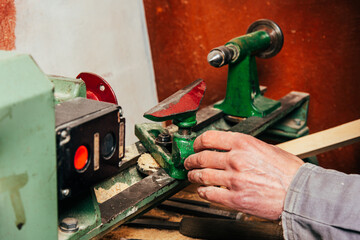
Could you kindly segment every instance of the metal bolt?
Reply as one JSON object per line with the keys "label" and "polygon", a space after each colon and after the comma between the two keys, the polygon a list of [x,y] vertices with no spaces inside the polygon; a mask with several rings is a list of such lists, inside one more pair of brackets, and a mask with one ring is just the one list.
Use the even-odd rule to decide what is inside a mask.
{"label": "metal bolt", "polygon": [[61,133],[61,137],[64,138],[66,138],[68,134],[69,133],[65,130],[64,129]]}
{"label": "metal bolt", "polygon": [[62,188],[61,193],[64,197],[66,197],[70,194],[70,190],[68,189],[63,189]]}
{"label": "metal bolt", "polygon": [[78,220],[75,218],[71,217],[67,217],[67,218],[62,219],[59,226],[61,231],[66,232],[75,232],[79,229],[78,224]]}
{"label": "metal bolt", "polygon": [[171,139],[171,135],[167,132],[163,132],[159,134],[155,140],[155,142],[159,145],[166,147],[170,145],[171,145],[172,141]]}
{"label": "metal bolt", "polygon": [[302,122],[301,119],[294,119],[295,124],[299,126],[300,126]]}
{"label": "metal bolt", "polygon": [[69,130],[62,130],[60,135],[61,137],[61,139],[59,145],[62,146],[69,142],[71,138],[71,136],[69,134]]}
{"label": "metal bolt", "polygon": [[171,141],[171,137],[169,133],[160,133],[157,138],[158,141],[161,142],[167,142]]}

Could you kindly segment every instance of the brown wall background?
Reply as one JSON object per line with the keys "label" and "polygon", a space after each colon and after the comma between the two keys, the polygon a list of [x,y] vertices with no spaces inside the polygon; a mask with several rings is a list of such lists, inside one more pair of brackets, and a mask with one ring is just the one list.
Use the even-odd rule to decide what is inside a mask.
{"label": "brown wall background", "polygon": [[[204,106],[212,103],[223,98],[226,90],[227,67],[217,69],[210,67],[206,61],[206,56],[211,49],[225,43],[232,38],[246,33],[247,27],[254,21],[261,18],[271,19],[279,24],[283,31],[285,39],[282,51],[276,56],[270,59],[257,59],[260,84],[269,87],[266,96],[277,100],[292,90],[307,92],[311,95],[308,125],[312,133],[329,128],[360,118],[360,92],[359,73],[360,65],[359,61],[360,51],[359,41],[360,19],[360,1],[308,0],[299,1],[293,0],[270,0],[266,1],[254,0],[156,0],[144,0],[147,21],[159,100],[163,99],[198,78],[203,78],[207,84],[207,92],[203,102]],[[320,165],[349,173],[360,173],[360,142],[351,146],[332,151],[319,156]]]}
{"label": "brown wall background", "polygon": [[16,12],[15,7],[14,0],[0,0],[0,50],[11,50],[15,49],[15,34],[16,16]]}

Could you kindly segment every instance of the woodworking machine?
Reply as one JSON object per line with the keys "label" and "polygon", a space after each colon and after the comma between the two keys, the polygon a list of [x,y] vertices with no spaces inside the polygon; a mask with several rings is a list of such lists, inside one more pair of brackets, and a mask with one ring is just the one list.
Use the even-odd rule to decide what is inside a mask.
{"label": "woodworking machine", "polygon": [[[264,97],[265,87],[259,86],[257,74],[255,56],[266,58],[274,56],[282,49],[283,35],[280,28],[271,20],[259,20],[250,25],[246,35],[235,38],[209,52],[208,63],[215,67],[229,66],[226,96],[223,100],[200,109],[200,105],[206,89],[205,81],[199,79],[175,93],[145,113],[144,117],[157,122],[172,120],[173,124],[165,128],[157,123],[144,123],[135,125],[135,133],[140,141],[125,148],[125,118],[110,85],[98,75],[90,73],[81,73],[75,78],[45,75],[29,55],[6,52],[0,52],[1,98],[0,105],[0,239],[83,239],[98,238],[108,231],[144,213],[188,185],[187,173],[183,165],[185,158],[194,153],[193,142],[198,135],[210,129],[239,132],[255,136],[260,135],[281,141],[295,138],[308,134],[307,117],[309,98],[308,93],[292,92],[277,101]],[[137,161],[143,153],[150,153],[162,168],[149,175],[138,170]]]}
{"label": "woodworking machine", "polygon": [[[283,35],[279,26],[272,21],[264,19],[255,22],[249,26],[247,34],[230,40],[224,45],[211,50],[207,58],[210,65],[216,67],[229,66],[226,95],[224,99],[212,105],[199,109],[200,104],[204,94],[206,86],[204,81],[199,79],[166,99],[144,114],[145,118],[155,121],[173,120],[173,125],[165,129],[157,124],[149,123],[135,125],[135,134],[160,165],[164,168],[169,175],[177,179],[186,179],[186,173],[183,163],[187,156],[193,153],[192,145],[196,136],[210,129],[215,130],[239,132],[256,136],[262,134],[262,137],[270,138],[271,140],[282,141],[300,137],[308,134],[307,117],[309,98],[309,93],[292,92],[282,98],[278,101],[264,97],[265,87],[259,87],[255,57],[268,58],[275,56],[281,49],[283,44]],[[172,139],[172,147],[171,151],[159,141],[168,135],[168,139]],[[306,159],[310,161],[316,163],[316,159]]]}

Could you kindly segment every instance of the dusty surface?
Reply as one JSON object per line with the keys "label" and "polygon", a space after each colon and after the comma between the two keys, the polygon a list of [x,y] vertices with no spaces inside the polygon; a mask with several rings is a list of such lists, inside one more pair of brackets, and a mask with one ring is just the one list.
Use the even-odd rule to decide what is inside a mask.
{"label": "dusty surface", "polygon": [[[175,230],[162,230],[154,229],[136,228],[125,226],[120,226],[107,234],[101,239],[106,240],[120,240],[121,238],[134,239],[144,239],[172,240],[178,239],[181,240],[189,240],[194,238],[187,237],[182,235],[179,231]],[[155,208],[143,215],[149,218],[155,218],[169,221],[174,222],[180,222],[183,216],[181,214],[160,209]],[[181,198],[203,201],[195,192],[197,186],[191,185],[182,191],[181,191],[174,195],[174,197]]]}
{"label": "dusty surface", "polygon": [[[182,235],[179,231],[175,230],[163,230],[153,229],[137,228],[125,226],[120,226],[107,234],[101,239],[106,240],[119,240],[123,238],[130,239],[156,239],[160,240],[175,239],[183,240],[194,239]],[[185,215],[165,210],[155,208],[144,214],[144,217],[149,218],[153,218],[175,222],[180,222]],[[197,185],[192,184],[183,190],[174,195],[173,197],[194,200],[207,202],[199,197],[196,191]],[[241,219],[244,221],[254,221],[258,222],[267,221],[269,220],[262,219],[250,215],[244,214]],[[217,204],[210,204],[214,208],[229,209],[221,205]]]}
{"label": "dusty surface", "polygon": [[138,229],[125,226],[123,226],[106,235],[101,239],[106,240],[119,240],[123,238],[130,239],[156,240],[185,240],[196,239],[194,238],[187,237],[176,231],[172,230],[168,230],[146,229]]}
{"label": "dusty surface", "polygon": [[140,156],[138,160],[138,167],[142,170],[140,171],[147,172],[152,172],[157,170],[160,169],[160,166],[151,155],[152,154],[145,153]]}
{"label": "dusty surface", "polygon": [[105,189],[101,188],[101,187],[97,189],[94,188],[95,193],[97,200],[98,203],[102,203],[129,187],[129,185],[128,184],[117,182],[119,183],[115,183],[109,190]]}

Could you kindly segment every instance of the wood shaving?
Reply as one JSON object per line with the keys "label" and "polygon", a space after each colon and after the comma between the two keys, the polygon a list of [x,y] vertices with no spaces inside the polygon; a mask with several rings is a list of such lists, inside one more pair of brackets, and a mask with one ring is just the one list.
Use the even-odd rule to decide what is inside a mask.
{"label": "wood shaving", "polygon": [[102,203],[106,201],[129,187],[129,185],[124,183],[118,182],[111,187],[111,188],[107,190],[100,187],[101,188],[96,189],[94,188],[95,193],[97,200],[98,203]]}
{"label": "wood shaving", "polygon": [[138,160],[138,164],[141,169],[145,171],[152,171],[152,170],[161,168],[159,164],[156,161],[151,155],[152,154],[145,153],[140,156]]}

